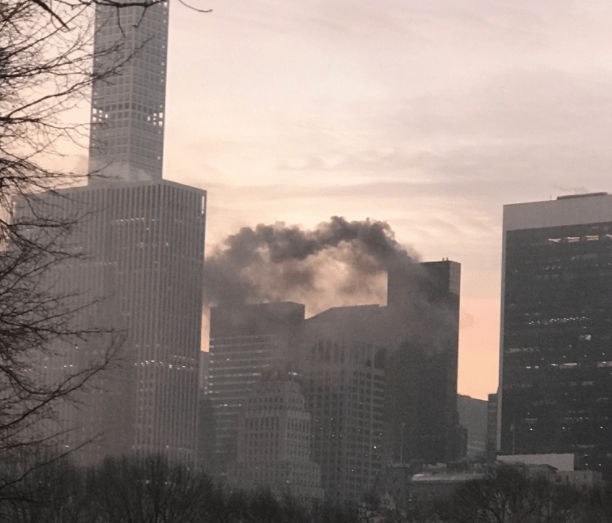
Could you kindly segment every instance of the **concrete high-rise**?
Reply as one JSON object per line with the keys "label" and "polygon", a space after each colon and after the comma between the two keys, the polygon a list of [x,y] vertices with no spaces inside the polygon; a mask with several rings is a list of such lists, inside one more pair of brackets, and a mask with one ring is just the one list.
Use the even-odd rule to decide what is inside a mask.
{"label": "concrete high-rise", "polygon": [[501,337],[498,442],[503,454],[561,453],[578,453],[584,467],[612,476],[612,196],[603,193],[561,197],[550,201],[508,205],[504,207]]}
{"label": "concrete high-rise", "polygon": [[[390,348],[386,364],[387,398],[386,406],[387,426],[387,447],[390,462],[421,460],[431,463],[452,461],[461,457],[464,449],[464,435],[459,425],[457,406],[458,345],[461,264],[448,260],[418,264],[418,271],[407,271],[395,268],[389,271],[388,284],[388,304],[385,311],[386,325],[394,326],[400,336]],[[412,311],[415,304],[423,311],[422,317]],[[435,329],[428,321],[434,322]]]}
{"label": "concrete high-rise", "polygon": [[415,460],[432,463],[452,461],[462,456],[465,439],[458,422],[457,401],[457,379],[460,267],[457,262],[446,261],[394,266],[388,272],[388,306],[369,305],[332,308],[305,321],[304,344],[297,369],[313,420],[313,457],[321,464],[322,484],[328,499],[337,502],[360,502],[387,461],[400,463]]}
{"label": "concrete high-rise", "polygon": [[[126,337],[112,369],[101,374],[94,390],[79,398],[80,405],[66,410],[62,421],[67,432],[67,445],[76,446],[90,439],[96,440],[80,452],[85,462],[94,462],[106,455],[137,454],[163,454],[182,463],[193,464],[196,456],[196,438],[199,354],[201,339],[205,205],[204,191],[162,180],[149,182],[116,183],[71,189],[46,196],[46,202],[52,201],[56,212],[69,217],[84,210],[88,212],[69,239],[81,256],[68,259],[52,276],[59,281],[58,291],[75,296],[75,308],[85,307],[75,315],[75,329],[111,328]],[[53,358],[48,363],[50,372],[56,363],[70,372],[82,370],[105,347],[83,342],[77,349],[56,348],[65,358]]]}
{"label": "concrete high-rise", "polygon": [[300,352],[299,376],[306,399],[307,408],[312,415],[312,432],[313,460],[321,465],[321,485],[325,491],[326,500],[335,503],[360,503],[367,491],[372,488],[375,479],[384,466],[385,392],[384,349],[349,335],[340,327],[347,321],[352,322],[356,316],[365,317],[378,311],[380,307],[374,306],[332,308],[306,321],[304,345]]}
{"label": "concrete high-rise", "polygon": [[237,454],[236,461],[229,466],[229,482],[245,489],[270,488],[275,495],[284,495],[289,493],[296,498],[306,501],[323,500],[320,466],[311,460],[311,414],[306,410],[305,399],[298,383],[290,379],[290,374],[278,371],[266,372],[256,384],[246,400],[239,416]]}
{"label": "concrete high-rise", "polygon": [[304,319],[305,305],[289,302],[263,304],[218,306],[211,309],[210,328],[210,360],[209,393],[214,409],[216,440],[215,462],[218,472],[224,472],[228,464],[236,460],[237,452],[239,416],[247,400],[264,373],[274,369],[286,369],[290,366],[297,349]]}
{"label": "concrete high-rise", "polygon": [[[194,466],[197,455],[198,373],[201,332],[206,192],[162,179],[163,142],[168,24],[168,2],[161,2],[148,6],[96,7],[90,152],[90,167],[93,173],[88,186],[48,193],[40,199],[55,216],[79,220],[70,241],[78,257],[70,258],[54,276],[59,288],[74,294],[78,311],[74,319],[77,328],[86,330],[90,324],[113,328],[126,337],[113,368],[96,378],[96,388],[79,395],[79,403],[62,409],[59,419],[66,446],[76,447],[90,439],[94,441],[76,454],[89,464],[109,455],[137,454],[162,454],[174,461]],[[47,361],[48,377],[62,371],[79,372],[104,348],[85,342],[79,347],[58,347],[58,358]],[[86,304],[95,303],[95,311]]]}
{"label": "concrete high-rise", "polygon": [[[168,1],[163,1],[144,8],[136,5],[118,8],[111,6],[97,5],[95,27],[90,146],[90,171],[107,177],[135,181],[160,180],[162,176],[168,34]],[[96,183],[101,179],[93,177],[92,181]]]}

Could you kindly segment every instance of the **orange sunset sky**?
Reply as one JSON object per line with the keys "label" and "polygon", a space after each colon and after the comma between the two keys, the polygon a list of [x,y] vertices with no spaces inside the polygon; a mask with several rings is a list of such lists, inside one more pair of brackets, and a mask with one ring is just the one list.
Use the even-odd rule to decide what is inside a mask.
{"label": "orange sunset sky", "polygon": [[398,240],[418,252],[423,262],[448,258],[462,263],[459,392],[481,398],[497,390],[498,372],[502,208],[505,203],[544,200],[571,192],[607,190],[612,161],[612,3],[607,0],[367,0],[192,0],[197,8],[213,8],[210,14],[197,13],[174,1],[171,6],[165,141],[164,178],[208,189],[207,249],[241,227],[280,221],[311,228],[337,214],[351,220],[375,219],[389,222]]}

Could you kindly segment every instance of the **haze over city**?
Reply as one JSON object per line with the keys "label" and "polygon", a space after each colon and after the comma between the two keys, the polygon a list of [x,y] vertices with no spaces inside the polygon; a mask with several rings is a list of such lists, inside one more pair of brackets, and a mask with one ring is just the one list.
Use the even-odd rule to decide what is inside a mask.
{"label": "haze over city", "polygon": [[274,0],[217,4],[217,0],[101,0],[54,3],[12,0],[0,12],[0,81],[6,90],[0,109],[0,296],[1,372],[0,519],[59,513],[74,521],[129,519],[152,511],[166,521],[255,520],[263,506],[270,521],[442,521],[470,523],[483,519],[612,521],[612,194],[606,191],[610,165],[609,83],[612,6],[602,2],[444,1],[321,2],[282,4]]}
{"label": "haze over city", "polygon": [[609,84],[612,80],[610,23],[612,7],[608,2],[491,1],[377,2],[216,2],[212,0],[196,7],[214,9],[211,14],[197,14],[176,3],[171,7],[165,157],[165,177],[209,190],[207,243],[212,246],[241,227],[279,222],[311,228],[337,214],[351,220],[375,219],[389,222],[399,242],[411,247],[426,261],[448,258],[462,263],[462,313],[460,339],[459,392],[482,398],[497,388],[502,204],[541,200],[583,190],[606,190],[610,163]]}
{"label": "haze over city", "polygon": [[[194,3],[195,7],[214,11],[200,14],[178,4],[171,6],[163,177],[208,190],[207,252],[244,226],[282,222],[311,229],[335,215],[358,221],[369,218],[388,223],[398,241],[427,262],[448,258],[462,263],[459,392],[483,399],[498,388],[502,205],[510,203],[545,200],[568,194],[606,190],[610,162],[609,85],[612,81],[610,22],[612,5],[604,2],[436,1],[427,3],[386,1],[377,4],[336,1],[289,5],[277,2]],[[379,290],[360,303],[384,303],[384,283]],[[78,150],[78,165],[86,166],[86,154]],[[81,120],[87,120],[88,104],[83,103]],[[307,315],[319,311],[307,302]]]}

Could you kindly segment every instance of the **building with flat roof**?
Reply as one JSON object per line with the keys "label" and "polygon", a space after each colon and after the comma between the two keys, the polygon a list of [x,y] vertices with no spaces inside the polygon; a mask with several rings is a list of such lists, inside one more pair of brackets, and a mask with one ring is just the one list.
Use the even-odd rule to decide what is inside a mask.
{"label": "building with flat roof", "polygon": [[[76,331],[111,329],[124,341],[110,368],[96,377],[96,382],[76,404],[65,404],[60,421],[66,447],[77,448],[91,440],[79,453],[85,462],[94,462],[108,455],[139,454],[163,454],[174,460],[193,465],[195,460],[199,354],[201,340],[205,213],[206,195],[204,191],[163,180],[144,182],[96,184],[43,195],[40,199],[59,216],[84,215],[68,240],[76,256],[68,258],[49,275],[56,293],[73,297],[75,314],[72,323]],[[82,372],[106,347],[86,339],[75,347],[55,346],[42,362],[47,378],[56,381],[66,372]],[[29,206],[23,200],[24,209],[16,212],[26,213]]]}
{"label": "building with flat roof", "polygon": [[[90,146],[90,176],[88,186],[35,195],[18,203],[23,214],[36,210],[49,213],[49,217],[75,221],[75,230],[69,241],[69,251],[76,253],[51,275],[57,290],[74,298],[76,330],[110,327],[125,338],[113,367],[96,377],[92,387],[80,394],[76,403],[63,405],[58,419],[65,446],[80,449],[76,454],[89,464],[106,456],[162,454],[170,459],[191,466],[197,461],[198,369],[201,335],[206,191],[162,179],[163,144],[168,26],[168,1],[145,6],[96,4]],[[74,347],[53,347],[57,355],[42,362],[48,380],[61,379],[62,372],[81,372],[104,348],[85,341]]]}
{"label": "building with flat roof", "polygon": [[286,369],[291,366],[292,359],[298,347],[305,311],[304,305],[290,302],[279,302],[253,305],[232,305],[212,307],[210,319],[210,347],[209,396],[214,407],[216,448],[215,453],[215,464],[217,472],[225,472],[228,464],[236,460],[237,454],[239,416],[249,396],[254,390],[264,373],[276,369]]}
{"label": "building with flat roof", "polygon": [[[390,343],[386,364],[386,392],[387,444],[388,460],[396,462],[418,460],[430,463],[445,463],[462,457],[466,448],[465,433],[459,425],[457,405],[458,345],[461,265],[456,262],[445,260],[438,262],[419,263],[417,277],[412,273],[395,269],[389,270],[388,287],[388,304],[384,312],[386,324],[384,330],[391,325],[399,335]],[[415,306],[419,313],[414,313]]]}
{"label": "building with flat roof", "polygon": [[504,206],[500,371],[498,441],[502,454],[536,454],[563,453],[578,454],[584,467],[589,470],[601,471],[607,479],[612,477],[612,285],[612,197],[605,192],[561,197],[555,200]]}
{"label": "building with flat roof", "polygon": [[266,373],[247,397],[239,417],[237,453],[236,461],[230,464],[228,476],[230,483],[245,489],[269,488],[275,495],[282,496],[288,493],[297,499],[308,502],[323,500],[320,465],[311,460],[311,415],[306,409],[305,400],[298,383],[290,379],[290,375],[276,371]]}
{"label": "building with flat roof", "polygon": [[[321,485],[325,491],[326,500],[333,503],[358,503],[363,501],[363,496],[373,485],[384,464],[385,392],[384,349],[343,335],[338,326],[353,312],[360,312],[368,309],[357,307],[344,307],[326,311],[306,321],[304,345],[300,356],[299,375],[308,410],[312,416],[312,440],[313,460],[321,465]],[[334,335],[326,328],[334,325],[338,329]]]}

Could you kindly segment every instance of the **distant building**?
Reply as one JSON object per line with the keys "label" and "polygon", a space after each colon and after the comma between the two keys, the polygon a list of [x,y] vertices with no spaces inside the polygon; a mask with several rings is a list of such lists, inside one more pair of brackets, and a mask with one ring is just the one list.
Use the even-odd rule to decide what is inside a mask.
{"label": "distant building", "polygon": [[[447,260],[419,264],[417,276],[401,268],[390,268],[388,280],[388,304],[384,312],[385,322],[377,335],[382,338],[386,329],[396,329],[400,335],[389,348],[386,364],[387,399],[386,403],[387,431],[387,450],[390,461],[422,460],[429,463],[444,463],[458,459],[465,454],[465,436],[459,425],[457,406],[457,389],[460,264]],[[413,311],[414,303],[426,310],[435,311],[436,328],[432,330]]]}
{"label": "distant building", "polygon": [[223,473],[229,463],[235,461],[237,456],[237,434],[239,415],[248,397],[255,389],[263,374],[270,370],[288,368],[299,345],[299,339],[304,319],[304,306],[296,303],[283,302],[251,305],[220,306],[211,308],[210,329],[210,349],[209,394],[214,409],[216,446],[215,457],[215,466],[217,471]]}
{"label": "distant building", "polygon": [[217,307],[211,310],[210,389],[216,424],[216,457],[221,473],[237,456],[239,413],[264,373],[269,370],[291,368],[295,371],[312,418],[313,460],[321,466],[322,484],[328,501],[343,503],[360,503],[386,462],[418,461],[431,463],[452,461],[465,455],[467,443],[465,431],[459,425],[457,409],[457,372],[460,264],[448,261],[418,264],[407,261],[389,269],[388,306],[370,305],[332,308],[304,321],[304,307],[291,302]]}
{"label": "distant building", "polygon": [[559,197],[555,200],[504,206],[502,294],[502,332],[499,400],[500,404],[499,444],[502,454],[563,453],[579,454],[586,470],[600,471],[610,480],[612,475],[612,197],[606,193]]}
{"label": "distant building", "polygon": [[311,417],[305,406],[305,400],[298,384],[289,380],[286,374],[274,371],[266,373],[256,385],[246,400],[240,414],[238,429],[237,460],[229,465],[228,475],[230,483],[246,489],[269,488],[278,496],[289,494],[298,499],[305,501],[323,500],[320,466],[311,460]]}
{"label": "distant building", "polygon": [[[76,253],[50,276],[57,292],[71,295],[76,312],[70,327],[80,331],[113,328],[117,338],[124,337],[120,350],[110,369],[94,377],[89,389],[76,392],[75,402],[63,404],[54,420],[63,434],[62,447],[71,449],[73,458],[92,464],[106,456],[159,454],[190,467],[197,461],[198,369],[201,335],[206,192],[162,179],[163,145],[168,34],[168,1],[147,5],[121,5],[121,9],[97,3],[95,17],[91,127],[89,156],[91,173],[105,176],[90,177],[88,186],[32,195],[18,202],[17,214],[37,211],[44,217],[65,219],[76,223],[75,232],[69,239],[69,252]],[[40,362],[44,380],[54,381],[86,370],[92,361],[98,361],[108,344],[87,339],[70,347],[58,340]]]}
{"label": "distant building", "polygon": [[[112,5],[96,4],[93,71],[94,75],[91,103],[91,122],[89,167],[91,172],[104,174],[105,178],[91,178],[92,184],[113,178],[129,181],[158,180],[162,178],[167,59],[169,2],[163,1],[145,6],[127,5],[117,9]],[[109,71],[116,71],[108,77],[103,75]]]}
{"label": "distant building", "polygon": [[509,464],[524,465],[530,475],[543,475],[548,479],[553,482],[561,483],[578,488],[584,488],[603,487],[604,483],[602,473],[597,471],[582,470],[582,466],[579,456],[574,454],[529,454],[527,455],[513,455],[499,456],[497,461]]}
{"label": "distant building", "polygon": [[478,399],[463,395],[458,395],[458,411],[460,424],[467,429],[467,450],[466,455],[473,458],[478,457],[483,458],[486,456],[487,436],[487,401]]}
{"label": "distant building", "polygon": [[547,465],[562,471],[573,471],[580,467],[577,461],[577,456],[573,454],[524,454],[522,455],[502,455],[498,456],[497,461],[508,464],[521,464],[529,466],[534,465]]}
{"label": "distant building", "polygon": [[410,503],[417,503],[427,500],[432,501],[445,501],[451,499],[457,490],[469,482],[485,478],[485,473],[482,471],[443,471],[438,472],[432,471],[426,471],[412,476],[409,486]]}
{"label": "distant building", "polygon": [[485,478],[487,473],[484,469],[464,466],[450,469],[447,465],[437,466],[431,466],[416,468],[410,465],[397,463],[386,466],[376,483],[375,492],[387,508],[394,510],[406,511],[413,507],[423,506],[423,502],[437,502],[450,500],[458,489],[468,482]]}
{"label": "distant building", "polygon": [[498,439],[498,400],[497,402],[498,395],[496,393],[488,395],[487,410],[487,444],[486,449],[487,461],[495,461],[498,447],[497,443]]}
{"label": "distant building", "polygon": [[336,337],[324,336],[325,327],[334,324],[350,307],[330,310],[307,320],[304,351],[299,366],[299,374],[308,409],[312,416],[313,460],[321,465],[322,483],[327,500],[334,503],[354,503],[362,501],[366,491],[370,489],[383,466],[384,416],[385,397],[384,350],[364,343]]}
{"label": "distant building", "polygon": [[210,352],[200,351],[198,388],[198,470],[208,473],[214,472],[215,456],[215,438],[216,434],[215,427],[214,411],[210,397],[209,390],[209,376]]}

